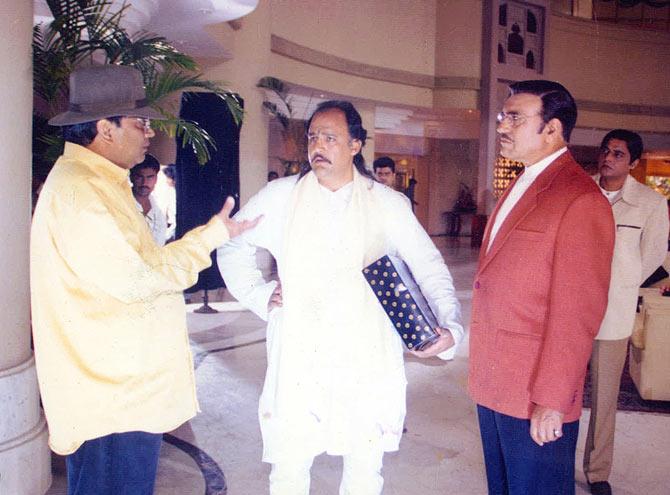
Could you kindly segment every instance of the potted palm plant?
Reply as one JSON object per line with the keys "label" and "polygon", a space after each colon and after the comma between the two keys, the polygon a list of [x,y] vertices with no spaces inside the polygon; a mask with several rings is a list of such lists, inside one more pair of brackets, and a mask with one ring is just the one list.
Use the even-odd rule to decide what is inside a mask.
{"label": "potted palm plant", "polygon": [[186,90],[200,90],[213,92],[223,99],[238,123],[242,119],[243,111],[236,97],[217,82],[204,79],[194,59],[178,50],[166,38],[143,32],[130,35],[121,24],[128,5],[115,8],[110,0],[45,0],[55,19],[47,25],[38,23],[33,30],[34,109],[33,116],[33,177],[44,178],[62,151],[63,143],[58,129],[47,125],[48,119],[63,110],[68,100],[68,82],[70,73],[80,66],[95,64],[114,64],[131,65],[142,71],[148,102],[165,116],[168,120],[151,122],[154,129],[179,138],[183,146],[191,146],[202,165],[209,160],[211,149],[216,149],[216,144],[210,135],[195,122],[180,119],[175,108],[167,100],[167,96]]}
{"label": "potted palm plant", "polygon": [[306,160],[307,152],[305,121],[296,117],[289,94],[289,87],[283,80],[269,76],[265,76],[259,80],[256,86],[267,91],[272,96],[272,100],[266,99],[263,103],[264,108],[282,125],[282,135],[284,143],[285,155],[273,157],[280,161],[284,167],[286,176],[300,172],[301,168],[309,165]]}

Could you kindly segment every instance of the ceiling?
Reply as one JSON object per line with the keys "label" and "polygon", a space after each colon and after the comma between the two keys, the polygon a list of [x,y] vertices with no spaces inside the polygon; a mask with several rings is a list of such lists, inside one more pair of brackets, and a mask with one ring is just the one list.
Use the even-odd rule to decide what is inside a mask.
{"label": "ceiling", "polygon": [[[130,34],[140,31],[146,31],[166,37],[181,51],[193,56],[213,58],[230,58],[227,50],[207,34],[205,26],[230,21],[241,18],[254,10],[259,0],[133,0],[128,2],[128,7],[124,15],[124,24]],[[45,0],[34,0],[34,10],[35,22],[48,21],[53,18]],[[119,8],[125,3],[121,0],[111,0],[112,8]]]}

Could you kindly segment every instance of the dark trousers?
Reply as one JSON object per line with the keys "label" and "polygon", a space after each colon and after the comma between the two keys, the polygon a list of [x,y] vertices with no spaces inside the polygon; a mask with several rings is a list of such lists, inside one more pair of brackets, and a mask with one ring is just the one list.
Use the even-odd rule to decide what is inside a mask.
{"label": "dark trousers", "polygon": [[66,457],[68,485],[68,495],[149,495],[153,493],[162,435],[143,432],[128,432],[109,435],[84,442],[78,450]]}
{"label": "dark trousers", "polygon": [[575,495],[575,452],[579,425],[579,421],[563,424],[563,435],[560,439],[540,446],[533,441],[530,435],[530,420],[520,419],[496,412],[479,404],[477,407],[487,476],[489,495]]}

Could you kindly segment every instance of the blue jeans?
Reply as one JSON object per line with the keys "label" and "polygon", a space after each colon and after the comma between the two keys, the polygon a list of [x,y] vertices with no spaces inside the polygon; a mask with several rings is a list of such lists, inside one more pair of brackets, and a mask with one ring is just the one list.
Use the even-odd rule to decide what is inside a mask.
{"label": "blue jeans", "polygon": [[496,412],[481,405],[477,406],[488,485],[489,495],[575,495],[575,452],[579,425],[579,421],[562,424],[563,436],[558,440],[539,446],[530,437],[530,420],[516,418]]}
{"label": "blue jeans", "polygon": [[109,435],[84,442],[78,450],[66,457],[68,488],[68,495],[149,495],[153,493],[162,435],[143,432],[128,432]]}

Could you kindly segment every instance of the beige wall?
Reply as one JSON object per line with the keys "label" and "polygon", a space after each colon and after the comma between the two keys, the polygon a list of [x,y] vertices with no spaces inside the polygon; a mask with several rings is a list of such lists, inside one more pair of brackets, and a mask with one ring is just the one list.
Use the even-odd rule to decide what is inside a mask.
{"label": "beige wall", "polygon": [[[670,108],[670,63],[670,33],[628,28],[606,23],[552,15],[546,51],[546,76],[561,82],[571,91],[577,100],[608,103]],[[630,114],[605,107],[601,109],[580,111],[579,127],[628,127],[642,131],[656,131],[667,132],[670,128],[670,117]]]}
{"label": "beige wall", "polygon": [[[297,84],[317,89],[331,94],[347,96],[351,98],[371,99],[376,101],[416,106],[431,107],[433,99],[432,90],[425,88],[365,78],[311,65],[276,54],[272,54],[269,74],[291,83]],[[319,47],[323,48],[324,42]]]}
{"label": "beige wall", "polygon": [[481,78],[481,69],[482,0],[438,0],[436,16],[437,20],[435,62],[435,75],[440,76],[451,76]]}
{"label": "beige wall", "polygon": [[271,27],[272,33],[301,45],[311,47],[340,57],[367,64],[432,75],[434,71],[435,29],[435,0],[369,0],[339,1],[272,0]]}
{"label": "beige wall", "polygon": [[435,74],[439,77],[453,78],[451,85],[458,86],[458,79],[465,79],[464,84],[469,87],[461,88],[457,87],[439,88],[434,91],[434,106],[440,108],[478,108],[478,88],[470,87],[474,82],[476,86],[481,77],[482,13],[482,0],[438,0],[436,8]]}
{"label": "beige wall", "polygon": [[[414,1],[410,0],[362,0],[355,2],[288,0],[272,0],[271,5],[271,24],[272,34],[304,47],[356,63],[433,77],[435,72],[435,0]],[[370,79],[310,64],[278,54],[273,53],[270,74],[292,83],[303,85],[337,95],[418,106],[432,107],[433,95],[431,89],[377,79]]]}

